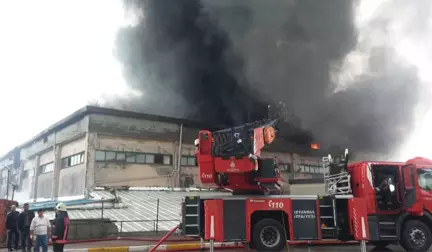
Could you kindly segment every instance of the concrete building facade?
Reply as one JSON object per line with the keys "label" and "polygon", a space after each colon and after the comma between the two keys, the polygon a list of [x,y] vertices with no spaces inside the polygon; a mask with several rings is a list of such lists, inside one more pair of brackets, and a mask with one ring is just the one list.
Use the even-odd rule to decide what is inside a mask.
{"label": "concrete building facade", "polygon": [[[13,150],[0,159],[0,198],[6,198],[32,202],[48,200],[61,200],[84,197],[94,187],[179,187],[200,186],[197,167],[195,167],[193,142],[201,126],[197,123],[184,120],[91,106],[87,106],[47,129],[32,139]],[[297,154],[276,146],[275,149],[265,150],[264,155],[277,157],[288,178],[298,180],[315,177],[322,182],[321,154]]]}

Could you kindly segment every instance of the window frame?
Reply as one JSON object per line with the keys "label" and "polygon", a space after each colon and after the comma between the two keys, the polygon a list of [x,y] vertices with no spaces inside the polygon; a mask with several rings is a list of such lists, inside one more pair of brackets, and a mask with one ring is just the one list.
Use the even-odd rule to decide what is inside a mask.
{"label": "window frame", "polygon": [[63,157],[61,160],[61,169],[64,169],[84,164],[85,158],[85,152],[80,152],[69,156]]}
{"label": "window frame", "polygon": [[[428,191],[432,191],[432,187],[429,188],[425,187],[424,187],[423,183],[420,182],[420,171],[429,170],[431,171],[427,173],[430,173],[432,176],[432,168],[428,167],[421,167],[416,169],[417,177],[417,183],[420,189],[423,190]],[[415,187],[415,185],[411,185],[414,187]],[[432,182],[432,179],[431,180]],[[405,184],[405,181],[404,182]],[[432,186],[432,183],[431,184]]]}
{"label": "window frame", "polygon": [[[196,157],[191,155],[183,155],[181,156],[181,160],[180,162],[182,167],[196,167]],[[184,164],[183,160],[187,160],[186,161]]]}
{"label": "window frame", "polygon": [[[45,174],[50,173],[54,171],[54,162],[49,162],[47,163],[46,163],[42,165],[39,166],[38,171],[39,169],[39,174]],[[52,167],[51,170],[47,171],[46,172],[46,167]]]}
{"label": "window frame", "polygon": [[[137,162],[137,156],[139,156],[135,153],[127,152],[125,152],[125,161],[126,163],[130,163],[132,164]],[[133,161],[131,161],[133,162],[129,161],[131,157],[133,157]]]}
{"label": "window frame", "polygon": [[277,164],[279,168],[280,171],[285,172],[292,173],[292,167],[293,167],[292,163],[282,162],[281,162]]}
{"label": "window frame", "polygon": [[[122,161],[126,162],[126,152],[116,152],[116,161]],[[120,158],[118,157],[121,156]]]}
{"label": "window frame", "polygon": [[[106,151],[101,151],[97,150],[95,153],[95,160],[96,162],[105,161],[106,159]],[[98,153],[103,153],[103,159],[99,159],[98,161]]]}
{"label": "window frame", "polygon": [[297,168],[295,173],[312,174],[324,174],[324,170],[321,164],[307,164],[301,163],[303,164],[297,164]]}
{"label": "window frame", "polygon": [[[133,164],[139,164],[162,165],[169,166],[173,165],[173,154],[159,153],[140,152],[124,151],[102,150],[96,150],[95,158],[95,162],[100,163],[110,163]],[[107,159],[108,153],[113,154],[113,159]],[[124,158],[119,159],[118,156],[120,154],[124,154]],[[102,157],[102,152],[104,159],[98,158],[96,157]],[[129,157],[135,157],[128,160]]]}

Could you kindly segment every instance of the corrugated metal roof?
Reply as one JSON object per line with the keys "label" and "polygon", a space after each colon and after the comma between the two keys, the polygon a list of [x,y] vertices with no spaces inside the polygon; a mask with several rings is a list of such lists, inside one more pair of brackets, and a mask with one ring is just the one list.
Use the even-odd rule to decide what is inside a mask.
{"label": "corrugated metal roof", "polygon": [[[120,232],[131,232],[154,231],[155,225],[155,221],[157,218],[157,203],[159,198],[159,214],[158,231],[166,231],[171,229],[180,222],[181,206],[182,197],[190,195],[224,195],[228,193],[205,191],[177,192],[173,191],[132,191],[117,191],[117,195],[121,200],[117,207],[112,207],[103,210],[103,217],[102,214],[102,209],[98,207],[83,209],[71,209],[67,211],[71,219],[84,219],[107,218],[118,221],[117,225]],[[93,191],[92,196],[96,198],[104,196],[106,200],[109,196],[113,198],[113,195],[105,191]],[[54,212],[46,212],[45,215],[49,218],[54,218]]]}
{"label": "corrugated metal roof", "polygon": [[[33,211],[37,210],[38,209],[54,209],[55,207],[60,201],[57,201],[56,200],[52,201],[38,202],[33,203],[29,203],[29,209]],[[95,202],[95,200],[92,200],[80,199],[78,200],[62,201],[66,206],[87,204]]]}
{"label": "corrugated metal roof", "polygon": [[94,191],[90,192],[90,198],[97,200],[113,199],[116,197],[113,194],[108,191],[102,190],[96,190],[98,191]]}

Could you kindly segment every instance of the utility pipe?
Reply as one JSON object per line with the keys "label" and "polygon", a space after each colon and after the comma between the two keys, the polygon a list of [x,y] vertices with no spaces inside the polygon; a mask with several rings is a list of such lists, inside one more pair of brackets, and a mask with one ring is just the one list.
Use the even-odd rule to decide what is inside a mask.
{"label": "utility pipe", "polygon": [[179,142],[177,158],[177,167],[176,167],[178,172],[179,180],[178,182],[180,187],[181,187],[181,168],[182,150],[183,132],[183,124],[180,124],[180,131]]}

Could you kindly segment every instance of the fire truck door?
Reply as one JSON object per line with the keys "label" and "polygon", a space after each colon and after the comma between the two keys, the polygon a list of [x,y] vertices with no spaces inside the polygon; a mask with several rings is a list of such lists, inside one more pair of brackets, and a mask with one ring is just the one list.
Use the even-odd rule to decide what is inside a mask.
{"label": "fire truck door", "polygon": [[410,165],[407,165],[402,167],[402,187],[403,191],[401,191],[400,196],[402,197],[404,209],[408,209],[413,207],[417,200],[416,198],[415,175],[415,170],[414,166]]}

